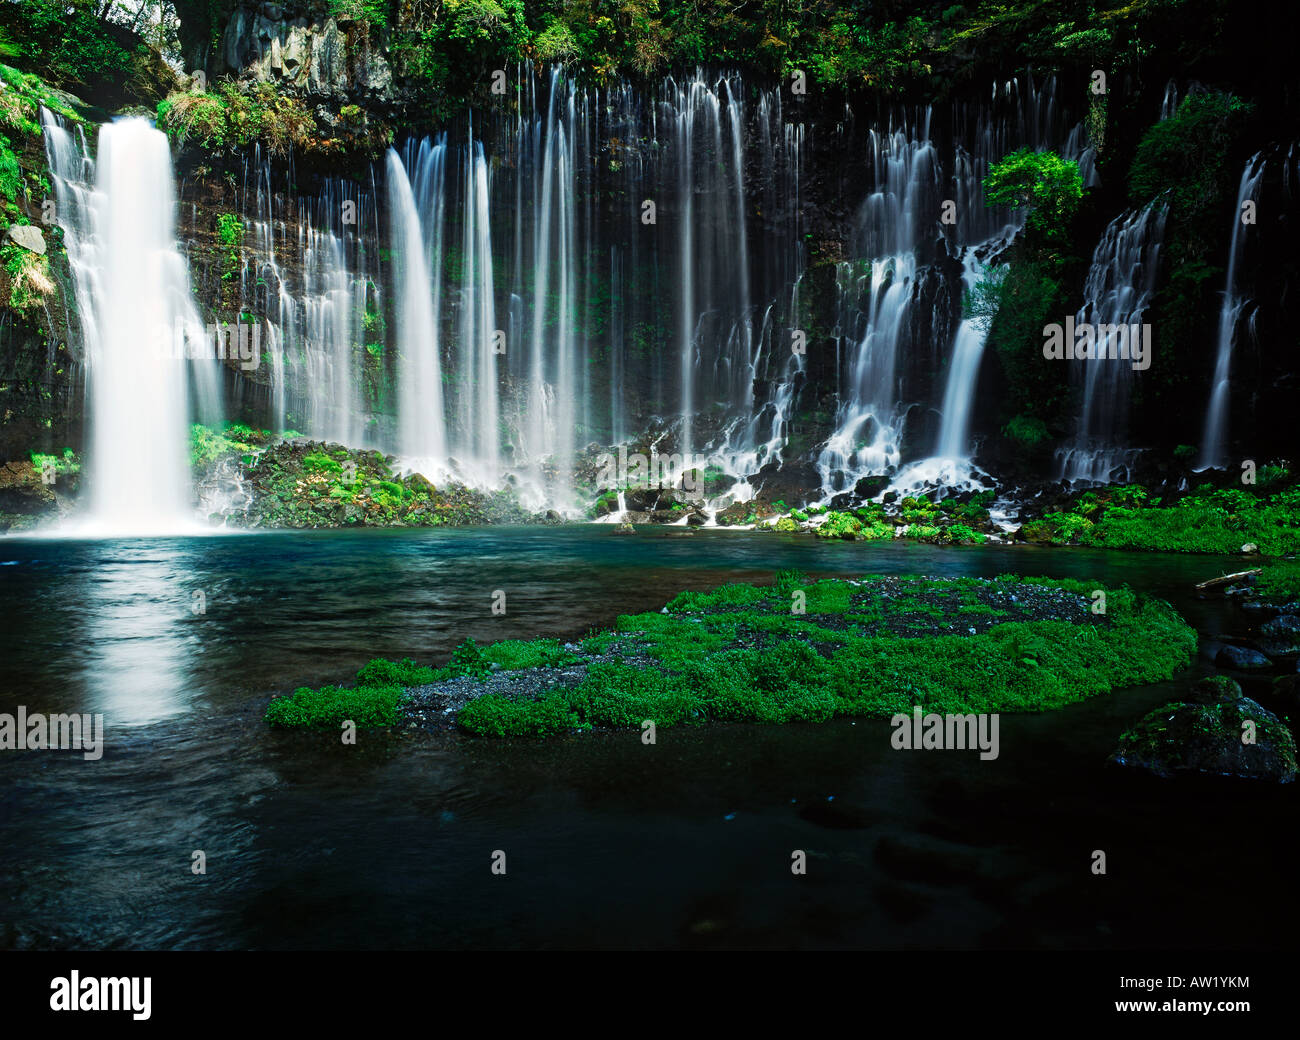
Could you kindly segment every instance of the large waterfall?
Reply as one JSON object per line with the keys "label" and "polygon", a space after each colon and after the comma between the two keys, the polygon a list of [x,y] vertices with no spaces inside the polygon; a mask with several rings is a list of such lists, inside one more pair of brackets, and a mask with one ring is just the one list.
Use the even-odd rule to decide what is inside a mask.
{"label": "large waterfall", "polygon": [[1199,466],[1203,468],[1226,466],[1226,457],[1232,352],[1237,324],[1247,301],[1238,294],[1237,270],[1244,251],[1246,222],[1244,210],[1248,201],[1254,200],[1264,171],[1264,154],[1260,151],[1246,163],[1241,179],[1234,212],[1225,286],[1218,323],[1215,367],[1204,429]]}
{"label": "large waterfall", "polygon": [[[851,110],[815,143],[799,102],[780,86],[756,87],[733,74],[670,77],[649,90],[581,85],[558,67],[540,76],[520,67],[514,102],[467,113],[435,136],[401,141],[360,180],[317,178],[303,195],[293,166],[250,151],[232,201],[243,234],[196,276],[219,290],[218,322],[253,323],[262,348],[253,370],[207,363],[157,368],[151,393],[170,403],[147,412],[173,433],[141,438],[165,456],[149,464],[172,499],[150,512],[185,513],[191,496],[184,461],[188,402],[216,401],[219,375],[237,406],[275,429],[393,453],[407,469],[484,488],[513,487],[526,507],[576,513],[584,506],[573,478],[585,448],[633,439],[711,471],[714,506],[750,498],[777,464],[803,463],[827,501],[873,475],[916,486],[977,484],[973,432],[986,331],[962,314],[962,299],[1021,229],[1024,214],[986,205],[983,182],[993,163],[1016,148],[1054,149],[1078,161],[1089,185],[1098,179],[1086,132],[1058,105],[1055,82],[1025,77],[995,84],[988,100],[929,107],[893,106],[859,128]],[[174,322],[203,338],[170,221],[174,196],[165,139],[144,123],[127,121],[104,128],[98,191],[83,190],[108,215],[148,204],[151,217],[111,240],[97,233],[89,200],[64,210],[87,330],[98,475],[123,394],[108,357],[128,349],[113,331],[123,312]],[[813,145],[849,156],[845,217],[825,237],[847,232],[811,283],[804,167]],[[47,139],[61,192],[76,200],[90,165],[53,120]],[[147,306],[98,284],[126,266],[151,272]],[[810,374],[805,348],[814,334],[834,343],[833,367]],[[1130,255],[1102,244],[1093,268],[1121,281]],[[1125,402],[1089,375],[1084,397],[1120,414]],[[820,443],[791,430],[794,416],[811,412],[828,434]],[[1097,407],[1089,403],[1079,436],[1092,444]],[[204,257],[210,231],[195,227],[192,247]],[[154,257],[153,269],[125,255],[142,251]]]}
{"label": "large waterfall", "polygon": [[215,339],[207,337],[193,301],[187,262],[177,249],[174,229],[175,191],[167,139],[146,120],[132,117],[103,125],[94,161],[50,113],[44,112],[44,132],[57,209],[74,278],[85,356],[90,434],[87,456],[90,531],[109,534],[163,533],[184,529],[194,523],[194,489],[188,461],[188,422],[194,408],[209,422],[217,419]]}
{"label": "large waterfall", "polygon": [[[516,115],[479,114],[436,140],[413,141],[387,159],[394,273],[403,298],[395,301],[402,380],[393,450],[408,460],[428,457],[440,424],[445,457],[431,467],[478,486],[512,481],[528,504],[575,509],[571,472],[576,451],[661,422],[664,451],[697,454],[740,481],[778,454],[801,361],[789,343],[803,261],[797,208],[802,126],[784,120],[779,90],[761,91],[752,105],[738,77],[668,79],[653,98],[643,98],[623,84],[607,91],[575,85],[557,67],[546,80],[524,77]],[[433,370],[411,369],[412,359],[439,356],[446,393],[442,402],[425,389]],[[406,255],[424,248],[424,288],[410,284],[419,264]],[[754,197],[770,201],[753,221]],[[750,159],[756,159],[754,184],[745,179]]]}
{"label": "large waterfall", "polygon": [[[437,277],[431,279],[417,204],[403,164],[395,151],[388,151],[388,176],[396,319],[396,345],[399,357],[399,385],[400,441],[406,453],[422,463],[428,473],[446,457],[439,336],[436,315],[441,293],[440,268]],[[445,144],[433,145],[427,190],[432,193],[431,208],[436,216],[442,200],[442,179]],[[439,219],[430,230],[436,234],[441,225]]]}

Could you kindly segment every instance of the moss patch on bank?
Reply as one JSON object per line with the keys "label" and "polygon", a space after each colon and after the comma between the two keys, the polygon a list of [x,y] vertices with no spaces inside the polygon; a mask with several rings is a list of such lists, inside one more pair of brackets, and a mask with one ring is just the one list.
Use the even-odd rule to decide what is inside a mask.
{"label": "moss patch on bank", "polygon": [[396,458],[374,451],[352,449],[333,443],[298,441],[259,446],[260,434],[245,428],[227,431],[219,438],[199,438],[195,440],[196,463],[200,453],[239,454],[243,476],[253,495],[250,508],[221,517],[230,525],[261,528],[396,527],[423,527],[528,522],[538,519],[521,506],[511,489],[483,492],[456,484],[435,485],[418,473],[401,475],[394,468]]}
{"label": "moss patch on bank", "polygon": [[[466,732],[489,736],[538,736],[596,727],[637,728],[649,719],[659,726],[721,722],[823,721],[838,716],[884,716],[909,712],[916,704],[938,713],[1050,710],[1118,688],[1167,679],[1191,661],[1197,635],[1169,605],[1123,588],[1105,590],[1105,613],[1093,613],[1097,583],[1005,576],[992,580],[881,577],[813,582],[787,573],[770,586],[729,585],[708,593],[683,592],[661,612],[621,616],[613,627],[564,647],[551,641],[462,646],[443,669],[423,668],[413,662],[374,661],[359,672],[357,693],[406,688],[405,712],[413,719],[454,720]],[[285,709],[278,709],[277,724],[287,725]],[[314,691],[301,690],[294,696],[309,700]]]}
{"label": "moss patch on bank", "polygon": [[1300,552],[1300,487],[1285,470],[1264,466],[1257,484],[1222,488],[1202,483],[1181,498],[1161,497],[1136,484],[1085,491],[1059,507],[1022,526],[1020,534],[1025,541],[1061,545],[1074,544],[1111,549],[1227,554],[1240,552],[1245,544],[1254,544],[1264,555],[1281,556]]}

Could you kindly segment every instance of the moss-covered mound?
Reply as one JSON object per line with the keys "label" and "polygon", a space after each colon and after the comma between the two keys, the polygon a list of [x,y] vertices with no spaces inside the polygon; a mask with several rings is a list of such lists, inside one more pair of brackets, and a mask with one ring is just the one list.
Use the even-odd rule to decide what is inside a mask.
{"label": "moss-covered mound", "polygon": [[1166,703],[1146,715],[1137,725],[1122,734],[1112,760],[1118,764],[1138,768],[1164,778],[1186,774],[1239,777],[1287,782],[1294,780],[1297,770],[1295,739],[1286,724],[1255,701],[1243,696],[1238,685],[1230,679],[1216,677],[1203,681],[1194,694],[1196,701]]}
{"label": "moss-covered mound", "polygon": [[590,727],[640,727],[646,719],[660,726],[718,721],[819,721],[838,716],[889,716],[921,705],[934,712],[1036,711],[1055,708],[1120,687],[1167,679],[1191,660],[1197,637],[1169,605],[1122,588],[1105,590],[1105,613],[1093,613],[1098,586],[1079,582],[1003,577],[995,580],[876,577],[811,582],[789,573],[770,586],[730,585],[709,593],[682,592],[661,612],[624,616],[610,629],[563,647],[551,641],[495,644],[480,651],[467,643],[444,669],[419,668],[412,662],[373,662],[358,676],[358,689],[407,687],[406,710],[412,718],[434,723],[455,721],[468,732],[498,736],[540,735]]}
{"label": "moss-covered mound", "polygon": [[1278,467],[1263,467],[1257,484],[1217,488],[1203,483],[1182,495],[1156,494],[1136,484],[1095,489],[1072,495],[1039,517],[1024,524],[1019,533],[1023,541],[1057,545],[1076,544],[1100,548],[1223,554],[1239,553],[1249,543],[1264,555],[1281,556],[1300,552],[1300,486],[1290,472]]}
{"label": "moss-covered mound", "polygon": [[252,493],[252,503],[246,512],[234,513],[224,519],[232,525],[267,528],[318,528],[348,526],[431,526],[529,522],[533,518],[510,491],[483,492],[453,484],[436,487],[421,474],[396,475],[393,456],[318,442],[284,442],[243,458],[243,473]]}

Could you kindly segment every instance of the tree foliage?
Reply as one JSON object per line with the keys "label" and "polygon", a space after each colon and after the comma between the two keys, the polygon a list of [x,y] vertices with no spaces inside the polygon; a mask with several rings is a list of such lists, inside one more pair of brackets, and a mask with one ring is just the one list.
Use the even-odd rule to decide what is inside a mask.
{"label": "tree foliage", "polygon": [[1083,182],[1077,161],[1065,159],[1053,152],[1038,152],[1025,148],[1012,153],[993,165],[985,181],[986,197],[989,205],[1007,206],[1013,209],[1029,207],[1031,211],[1026,225],[1029,231],[1042,237],[1049,245],[1063,243],[1071,221],[1083,192]]}

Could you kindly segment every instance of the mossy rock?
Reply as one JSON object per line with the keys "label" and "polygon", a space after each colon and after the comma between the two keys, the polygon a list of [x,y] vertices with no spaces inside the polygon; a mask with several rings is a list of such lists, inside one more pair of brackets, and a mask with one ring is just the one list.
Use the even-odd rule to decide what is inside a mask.
{"label": "mossy rock", "polygon": [[1234,695],[1222,685],[1200,687],[1197,694],[1223,695],[1212,703],[1173,702],[1157,708],[1121,736],[1111,760],[1117,764],[1139,768],[1163,778],[1191,774],[1259,779],[1283,783],[1294,780],[1297,770],[1295,738],[1278,717],[1247,697]]}

